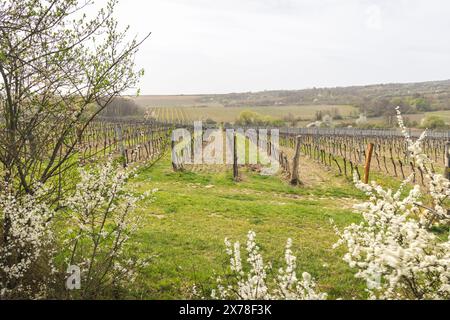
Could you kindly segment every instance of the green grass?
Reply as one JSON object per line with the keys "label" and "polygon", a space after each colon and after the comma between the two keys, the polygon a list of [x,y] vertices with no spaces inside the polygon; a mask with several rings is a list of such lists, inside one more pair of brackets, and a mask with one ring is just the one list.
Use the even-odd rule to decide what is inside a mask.
{"label": "green grass", "polygon": [[[150,168],[143,170],[130,183],[130,187],[138,193],[158,187],[155,203],[143,203],[137,214],[142,215],[141,229],[133,240],[132,251],[146,258],[153,257],[144,274],[144,282],[138,296],[148,299],[184,299],[190,297],[190,291],[194,283],[203,284],[207,291],[214,282],[215,273],[222,274],[228,263],[224,250],[224,238],[244,242],[248,230],[254,230],[265,260],[275,263],[282,260],[284,248],[287,238],[292,238],[294,243],[293,250],[298,258],[298,272],[307,271],[316,277],[321,289],[329,293],[331,298],[342,298],[363,297],[364,283],[354,278],[354,273],[342,260],[343,250],[332,250],[333,243],[337,240],[329,221],[331,217],[341,228],[359,220],[359,216],[351,211],[351,200],[363,197],[350,183],[341,178],[334,177],[329,183],[308,187],[293,187],[278,177],[263,177],[248,171],[243,172],[243,181],[238,183],[233,182],[230,172],[172,172],[168,156]],[[339,188],[335,183],[339,179]]]}

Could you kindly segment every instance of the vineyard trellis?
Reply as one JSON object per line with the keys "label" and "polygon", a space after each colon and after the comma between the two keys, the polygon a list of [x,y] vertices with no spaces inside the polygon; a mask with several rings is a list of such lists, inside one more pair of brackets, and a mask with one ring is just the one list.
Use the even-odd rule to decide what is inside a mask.
{"label": "vineyard trellis", "polygon": [[[405,179],[408,175],[413,174],[413,182],[424,183],[424,174],[411,155],[402,135],[397,132],[382,133],[375,131],[333,131],[319,131],[315,130],[299,134],[292,132],[285,132],[281,133],[280,146],[294,150],[297,136],[300,140],[300,147],[303,154],[328,168],[337,170],[341,175],[352,176],[354,171],[361,178],[361,168],[366,166],[368,146],[373,145],[371,152],[372,168],[384,174],[398,178]],[[445,147],[449,144],[445,133],[430,133],[424,141],[423,146],[424,151],[436,164],[431,168],[435,171],[442,170],[447,167],[448,152]],[[284,157],[282,152],[280,157]],[[283,167],[287,169],[282,163]]]}
{"label": "vineyard trellis", "polygon": [[[288,176],[293,184],[301,183],[298,178],[295,165],[298,161],[294,155],[298,147],[299,153],[323,165],[329,169],[336,170],[338,174],[352,178],[354,171],[360,179],[363,175],[368,178],[370,169],[395,178],[404,179],[412,173],[414,182],[424,183],[424,174],[411,155],[402,133],[396,130],[363,130],[346,128],[342,129],[322,129],[284,128],[279,130],[280,134],[280,144],[279,161],[282,172]],[[449,170],[449,151],[450,132],[436,132],[430,131],[423,143],[423,150],[434,162],[432,169],[436,172]],[[413,140],[420,136],[420,132],[411,130],[410,134]],[[267,150],[270,155],[272,149],[269,138],[267,141]],[[192,132],[194,127],[184,127]],[[204,126],[204,131],[213,127]],[[250,128],[239,128],[245,131]],[[268,132],[274,128],[268,128]]]}
{"label": "vineyard trellis", "polygon": [[[291,178],[294,183],[300,182],[295,175],[295,160],[292,154],[292,150],[296,153],[296,144],[301,154],[346,177],[352,177],[354,171],[360,179],[366,166],[367,154],[367,146],[373,145],[371,152],[371,169],[386,175],[401,179],[413,174],[413,182],[424,183],[424,174],[411,156],[406,145],[403,135],[397,130],[363,130],[346,128],[342,129],[325,129],[281,128],[280,133],[280,145],[279,160],[282,171]],[[175,123],[170,124],[153,121],[121,121],[117,120],[96,121],[91,124],[81,138],[80,145],[81,159],[87,159],[99,155],[105,156],[111,153],[122,156],[124,166],[132,163],[158,159],[169,145],[169,139],[172,129],[179,127],[185,128],[192,132],[194,127]],[[424,152],[434,161],[435,165],[432,169],[436,171],[448,170],[448,152],[449,132],[429,132],[423,144]],[[417,131],[411,131],[410,135],[415,139],[421,134]],[[269,154],[272,148],[268,138],[267,149]],[[213,128],[204,125],[204,130]],[[245,131],[250,128],[239,128]],[[267,128],[268,132],[274,128]]]}
{"label": "vineyard trellis", "polygon": [[139,121],[100,121],[92,122],[84,133],[80,138],[79,149],[79,153],[83,162],[88,161],[90,159],[103,156],[105,157],[111,154],[122,158],[123,165],[126,166],[133,163],[151,161],[159,158],[167,149],[170,135],[172,127],[167,125],[153,122]]}

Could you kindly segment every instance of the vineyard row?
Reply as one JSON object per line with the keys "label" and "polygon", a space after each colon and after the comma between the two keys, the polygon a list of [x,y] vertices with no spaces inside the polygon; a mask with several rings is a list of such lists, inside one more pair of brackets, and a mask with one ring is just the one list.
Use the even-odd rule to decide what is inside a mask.
{"label": "vineyard row", "polygon": [[[368,155],[368,147],[372,145],[370,157],[372,161],[371,169],[376,170],[386,175],[403,179],[413,173],[413,182],[424,182],[424,174],[411,155],[404,138],[400,137],[374,136],[339,136],[307,134],[299,136],[285,134],[281,137],[280,142],[281,146],[291,149],[295,149],[298,142],[301,153],[314,160],[346,176],[350,176],[355,172],[361,177],[360,167],[366,166]],[[434,162],[431,168],[435,171],[445,171],[448,175],[449,159],[449,149],[450,143],[444,139],[430,138],[424,140],[422,147],[424,151]],[[290,170],[286,157],[282,152],[279,157],[284,170]]]}
{"label": "vineyard row", "polygon": [[118,123],[97,121],[91,123],[85,131],[80,140],[79,147],[79,151],[82,159],[87,160],[95,157],[102,156],[106,157],[107,155],[111,154],[121,157],[124,166],[137,162],[144,162],[156,159],[160,157],[168,147],[169,138],[172,130],[170,127],[157,124],[150,124],[128,123],[122,122]]}

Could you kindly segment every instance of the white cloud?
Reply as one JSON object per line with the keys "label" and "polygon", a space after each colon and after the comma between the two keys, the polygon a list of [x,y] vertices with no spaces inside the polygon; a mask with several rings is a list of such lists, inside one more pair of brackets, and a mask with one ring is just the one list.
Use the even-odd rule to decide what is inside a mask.
{"label": "white cloud", "polygon": [[450,42],[444,37],[450,30],[450,2],[443,0],[405,0],[399,1],[377,0],[145,0],[121,0],[117,17],[126,24],[130,24],[134,32],[141,34],[152,31],[152,37],[143,45],[136,62],[147,70],[141,85],[142,92],[149,94],[252,91],[268,89],[296,89],[315,86],[336,86],[385,82],[417,81],[448,78],[450,67]]}

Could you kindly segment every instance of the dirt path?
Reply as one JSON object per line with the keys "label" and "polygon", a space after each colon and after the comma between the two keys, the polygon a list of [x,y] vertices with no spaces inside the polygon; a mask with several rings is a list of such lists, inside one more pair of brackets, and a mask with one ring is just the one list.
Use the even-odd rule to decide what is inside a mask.
{"label": "dirt path", "polygon": [[[326,183],[330,183],[334,185],[339,186],[348,183],[347,179],[345,177],[339,176],[331,169],[311,159],[306,156],[302,155],[300,158],[299,173],[300,179],[303,185],[307,187],[312,187]],[[292,165],[292,160],[294,156],[294,150],[290,148],[283,147],[279,149],[287,155],[290,162]],[[288,174],[285,174],[285,178],[288,179]]]}

